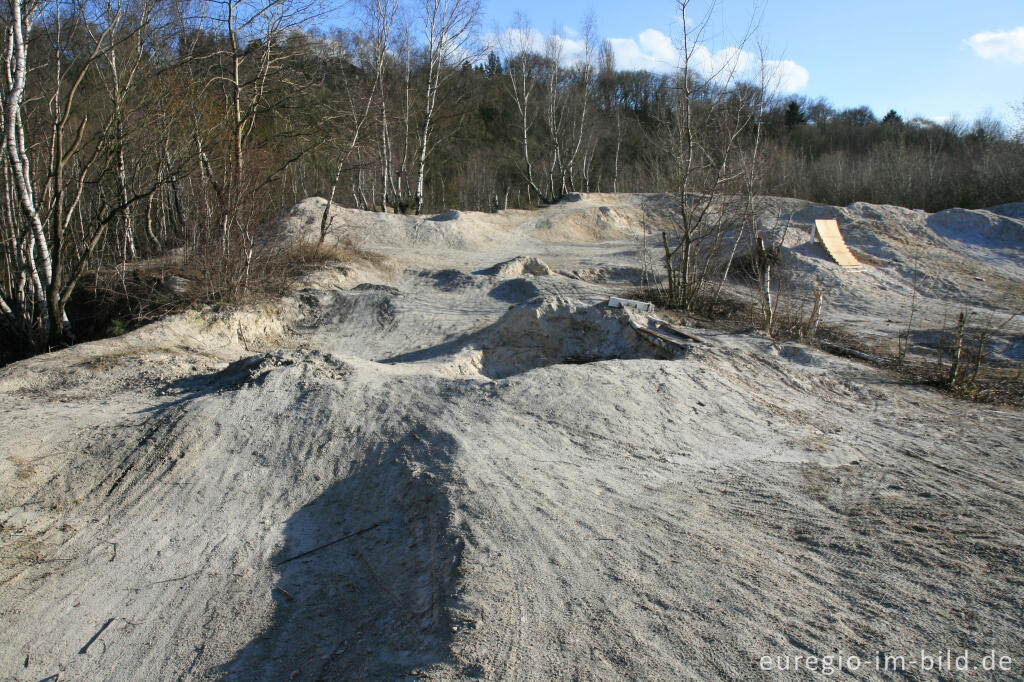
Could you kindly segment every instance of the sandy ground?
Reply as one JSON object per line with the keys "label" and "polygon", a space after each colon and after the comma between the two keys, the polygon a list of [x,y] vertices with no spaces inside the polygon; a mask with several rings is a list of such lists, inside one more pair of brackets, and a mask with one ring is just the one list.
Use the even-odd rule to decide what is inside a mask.
{"label": "sandy ground", "polygon": [[[661,344],[635,329],[651,323],[644,314],[606,307],[607,296],[637,282],[645,196],[585,195],[541,211],[406,217],[335,209],[336,234],[389,257],[387,263],[337,266],[307,277],[290,297],[255,309],[184,314],[119,337],[24,361],[0,370],[0,678],[16,680],[251,679],[806,679],[833,675],[851,679],[1020,679],[1024,674],[1024,413],[959,401],[796,343],[776,344],[757,334],[683,328],[703,340]],[[783,229],[793,300],[827,289],[826,322],[885,342],[894,339],[910,306],[933,331],[962,309],[1001,320],[1024,299],[1024,224],[1021,205],[933,214],[862,204],[839,208],[779,199],[765,215]],[[837,218],[852,249],[874,263],[860,272],[843,271],[806,240],[814,217]],[[310,199],[282,219],[281,239],[303,239],[316,231],[322,200]],[[993,341],[993,359],[1006,363],[1024,360],[1023,328],[1014,320]],[[927,671],[928,658],[947,653],[968,656],[969,671]],[[881,670],[879,654],[906,657],[900,670]],[[981,670],[990,651],[1008,670]]]}

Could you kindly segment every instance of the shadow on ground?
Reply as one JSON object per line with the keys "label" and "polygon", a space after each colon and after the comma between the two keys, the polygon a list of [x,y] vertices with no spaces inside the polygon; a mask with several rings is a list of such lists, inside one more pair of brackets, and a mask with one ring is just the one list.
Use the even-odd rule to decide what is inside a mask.
{"label": "shadow on ground", "polygon": [[451,636],[446,607],[453,594],[461,546],[450,526],[445,483],[450,480],[451,462],[458,445],[451,435],[417,427],[369,450],[361,465],[287,520],[284,545],[272,560],[279,577],[273,590],[276,607],[271,626],[242,649],[220,672],[228,679],[332,680],[341,679],[402,679],[447,660]]}

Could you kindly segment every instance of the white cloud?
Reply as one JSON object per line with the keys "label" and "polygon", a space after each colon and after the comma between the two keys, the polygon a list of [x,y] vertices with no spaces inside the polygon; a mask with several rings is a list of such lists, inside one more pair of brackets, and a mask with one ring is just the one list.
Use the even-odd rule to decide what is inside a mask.
{"label": "white cloud", "polygon": [[585,58],[586,46],[585,41],[568,38],[561,36],[552,36],[551,39],[559,43],[562,55],[562,59],[564,63],[574,64],[581,61]]}
{"label": "white cloud", "polygon": [[790,60],[770,60],[765,63],[768,72],[772,74],[772,79],[776,84],[776,89],[781,93],[786,94],[798,92],[806,87],[809,81],[810,75],[807,69]]}
{"label": "white cloud", "polygon": [[[617,68],[624,70],[647,70],[664,73],[674,71],[679,65],[679,51],[668,36],[655,29],[647,29],[634,38],[614,38],[610,40],[615,54]],[[728,47],[713,53],[708,48],[698,45],[694,50],[691,60],[695,70],[707,77],[716,77],[727,80],[731,78],[754,81],[758,80],[758,56],[736,47]],[[764,66],[769,79],[781,93],[793,93],[806,87],[809,81],[809,71],[792,60],[766,60]]]}
{"label": "white cloud", "polygon": [[[652,28],[643,31],[634,38],[609,38],[614,53],[616,68],[620,70],[645,70],[661,73],[670,73],[679,67],[680,53],[671,38],[658,30]],[[706,77],[755,81],[759,80],[759,60],[756,54],[734,47],[728,47],[713,53],[704,46],[696,46],[691,60],[695,69]],[[497,42],[514,52],[523,48],[543,54],[547,40],[556,40],[561,44],[563,63],[575,63],[584,57],[584,41],[565,36],[546,36],[534,28],[524,32],[519,29],[508,29],[499,37],[493,37],[491,42]],[[763,65],[769,80],[780,93],[792,93],[804,89],[809,81],[809,74],[806,68],[790,60],[766,60]]]}
{"label": "white cloud", "polygon": [[542,52],[544,45],[544,37],[538,30],[530,28],[525,30],[517,28],[508,28],[500,36],[489,35],[484,38],[486,43],[500,48],[510,53],[516,53],[524,51],[533,52]]}
{"label": "white cloud", "polygon": [[1013,63],[1024,63],[1024,25],[1008,31],[983,32],[972,35],[965,41],[981,58],[998,61],[1007,61]]}
{"label": "white cloud", "polygon": [[658,63],[664,65],[662,68],[674,68],[678,61],[678,53],[670,38],[656,29],[648,29],[638,34],[639,46],[645,53],[649,55]]}
{"label": "white cloud", "polygon": [[490,35],[485,37],[485,43],[499,48],[510,53],[516,53],[526,51],[542,54],[546,54],[549,40],[561,50],[561,63],[566,64],[574,64],[583,59],[585,52],[585,42],[561,35],[555,34],[546,36],[536,29],[531,28],[526,30],[514,28],[509,28],[499,36]]}
{"label": "white cloud", "polygon": [[756,71],[756,58],[750,53],[735,47],[727,47],[713,54],[705,46],[697,45],[694,51],[691,62],[698,72],[707,77],[722,80],[730,80],[733,75],[739,76]]}
{"label": "white cloud", "polygon": [[669,37],[654,29],[647,29],[639,34],[636,39],[630,38],[609,38],[615,57],[616,68],[620,70],[646,70],[663,73],[674,70],[678,64],[678,52]]}

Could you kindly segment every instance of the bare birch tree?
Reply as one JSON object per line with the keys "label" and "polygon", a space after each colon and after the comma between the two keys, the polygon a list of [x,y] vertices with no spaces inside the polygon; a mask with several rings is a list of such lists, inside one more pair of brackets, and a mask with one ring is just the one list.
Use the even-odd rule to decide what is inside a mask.
{"label": "bare birch tree", "polygon": [[576,178],[577,161],[582,161],[582,167],[585,176],[587,153],[584,143],[588,127],[588,113],[592,105],[592,92],[595,84],[594,75],[595,47],[596,39],[594,15],[587,15],[584,20],[582,33],[583,53],[572,70],[570,89],[570,105],[573,109],[569,123],[572,140],[572,146],[562,172],[563,194],[567,191],[577,191]]}
{"label": "bare birch tree", "polygon": [[[595,81],[596,42],[593,18],[588,16],[584,21],[582,53],[575,62],[569,63],[570,56],[566,54],[566,38],[554,31],[543,41],[543,55],[534,52],[537,35],[523,17],[518,16],[514,27],[505,33],[502,47],[507,63],[507,89],[516,107],[518,125],[517,129],[523,161],[523,174],[530,190],[544,203],[555,203],[569,192],[577,190],[577,181],[586,176],[592,148],[587,144],[588,118]],[[534,171],[535,164],[546,177],[539,182]],[[531,131],[540,143],[531,150]]]}
{"label": "bare birch tree", "polygon": [[425,37],[425,49],[427,66],[422,125],[419,136],[416,188],[414,198],[415,214],[422,212],[427,163],[432,147],[434,131],[433,126],[440,94],[454,73],[452,67],[462,63],[472,63],[478,55],[473,48],[474,32],[480,10],[480,0],[424,0],[422,18]]}
{"label": "bare birch tree", "polygon": [[530,152],[530,133],[537,119],[537,98],[535,92],[540,76],[542,63],[531,51],[532,29],[524,15],[518,14],[512,28],[504,34],[501,48],[505,56],[508,92],[516,106],[520,147],[523,161],[523,175],[529,189],[536,193],[539,199],[545,196],[536,184]]}
{"label": "bare birch tree", "polygon": [[[328,199],[321,217],[319,243],[323,243],[331,227],[330,210],[343,169],[358,145],[361,133],[370,115],[376,93],[381,88],[393,28],[398,10],[398,0],[368,0],[363,8],[369,40],[363,59],[372,75],[373,79],[368,92],[362,100],[355,95],[355,85],[349,91],[350,96],[346,106],[346,120],[350,124],[348,140],[338,152],[338,159]],[[381,122],[384,147],[388,148],[387,136],[385,98],[382,92],[381,101]],[[387,185],[388,165],[382,161],[384,172],[384,192],[387,197]]]}
{"label": "bare birch tree", "polygon": [[[9,214],[15,245],[12,252],[21,254],[16,265],[21,270],[13,301],[4,301],[1,308],[9,321],[18,320],[18,330],[34,346],[55,346],[73,338],[65,310],[71,296],[110,223],[118,219],[131,204],[143,197],[123,194],[113,200],[96,203],[87,223],[83,217],[85,188],[105,176],[117,158],[114,130],[117,117],[91,122],[87,113],[78,104],[84,85],[111,52],[143,31],[148,21],[148,9],[143,7],[126,27],[126,8],[120,2],[94,6],[83,1],[45,4],[31,0],[10,0],[4,107],[4,126],[6,173],[21,214]],[[48,99],[46,111],[48,133],[42,167],[34,172],[26,132],[25,92],[28,79],[28,35],[37,19],[44,14],[51,25],[49,69],[35,74]],[[90,20],[97,15],[105,19],[97,29]],[[130,81],[120,86],[120,97],[130,88]]]}

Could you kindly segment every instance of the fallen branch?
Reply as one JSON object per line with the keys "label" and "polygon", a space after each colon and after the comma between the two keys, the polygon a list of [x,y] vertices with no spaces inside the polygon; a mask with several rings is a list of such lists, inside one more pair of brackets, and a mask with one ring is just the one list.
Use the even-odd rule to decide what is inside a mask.
{"label": "fallen branch", "polygon": [[95,642],[110,625],[114,622],[115,618],[110,618],[92,637],[80,650],[78,654],[82,655],[86,654],[91,645]]}
{"label": "fallen branch", "polygon": [[274,565],[279,566],[309,555],[320,550],[356,536],[360,535],[374,529],[382,524],[382,522],[378,522],[370,526],[353,532],[301,553],[280,561]]}
{"label": "fallen branch", "polygon": [[153,586],[155,585],[181,581],[198,575],[202,571],[197,571],[190,574],[173,578],[156,581],[148,584],[147,586]]}
{"label": "fallen branch", "polygon": [[831,353],[838,355],[855,358],[879,364],[888,364],[890,359],[865,353],[854,349],[842,346],[825,341],[820,341],[819,344],[821,348]]}

